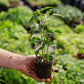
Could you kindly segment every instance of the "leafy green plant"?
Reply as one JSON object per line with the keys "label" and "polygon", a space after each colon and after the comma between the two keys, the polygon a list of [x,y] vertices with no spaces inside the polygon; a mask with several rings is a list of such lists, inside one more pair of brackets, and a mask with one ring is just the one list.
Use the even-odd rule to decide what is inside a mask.
{"label": "leafy green plant", "polygon": [[[50,16],[48,17],[52,19],[50,19],[48,20],[47,29],[48,29],[54,32],[56,30],[59,30],[63,32],[61,34],[57,33],[56,34],[54,33],[54,37],[56,38],[56,42],[57,48],[54,50],[52,51],[56,52],[56,54],[54,53],[51,55],[54,56],[54,66],[57,71],[58,69],[58,72],[54,73],[54,77],[50,82],[46,83],[43,82],[43,84],[76,84],[83,84],[84,82],[84,59],[80,60],[75,58],[70,54],[72,54],[76,53],[79,49],[82,54],[84,51],[84,35],[83,37],[84,31],[84,26],[80,24],[80,25],[77,26],[75,32],[74,32],[62,21],[61,23],[61,20],[54,18],[56,17]],[[8,19],[4,19],[5,18],[4,13],[6,12],[1,12],[0,15],[3,19],[3,20],[0,21],[0,48],[1,48],[20,54],[27,55],[34,54],[34,50],[30,48],[30,42],[28,40],[30,37],[30,34],[27,34],[26,30],[19,24],[18,19],[14,20],[9,19],[11,18],[14,16],[12,16]],[[25,84],[38,84],[40,83],[36,81],[28,77],[27,77],[20,73],[21,72],[5,69],[0,68],[0,83],[3,84],[24,84],[25,81]],[[38,32],[37,37],[38,38],[40,38],[40,34]],[[35,25],[35,29],[39,30],[38,29],[38,24],[37,27]],[[34,35],[34,33],[32,33],[33,35],[31,36],[33,39]],[[36,41],[36,40],[33,41],[37,43],[35,44],[39,44]],[[14,15],[16,15],[17,11],[15,14],[11,13]],[[25,17],[27,14],[27,13],[23,16]],[[37,23],[37,19],[36,22],[34,22],[32,23]],[[18,9],[21,10],[22,12],[22,9]],[[12,10],[16,8],[11,9]],[[28,17],[30,17],[29,14]],[[33,22],[32,21],[30,22],[31,23]],[[25,12],[24,10],[23,12]],[[24,19],[23,17],[22,19]],[[43,28],[42,26],[41,28]],[[72,67],[73,65],[73,69]]]}
{"label": "leafy green plant", "polygon": [[45,0],[26,0],[31,3],[32,6],[39,6],[52,5],[57,5],[61,4],[61,1],[59,0],[47,0],[49,1]]}
{"label": "leafy green plant", "polygon": [[[35,53],[34,52],[31,48],[29,40],[28,42],[28,37],[30,37],[30,34],[27,34],[27,31],[20,25],[16,23],[13,23],[9,21],[3,21],[1,22],[0,20],[0,40],[1,38],[0,43],[0,47],[4,49],[6,49],[13,52],[20,53],[21,53],[22,50],[22,55],[24,51],[27,56],[29,52],[29,54]],[[31,51],[32,53],[30,53]]]}
{"label": "leafy green plant", "polygon": [[68,6],[58,6],[57,8],[53,8],[53,12],[58,13],[62,15],[63,15],[64,19],[63,17],[64,22],[69,24],[70,23],[74,23],[72,22],[76,23],[80,23],[80,21],[83,17],[84,14],[79,10],[77,8],[73,7],[66,5]]}
{"label": "leafy green plant", "polygon": [[[35,53],[37,58],[38,54],[40,54],[41,57],[42,55],[43,59],[47,58],[45,59],[49,60],[49,53],[48,55],[49,47],[50,45],[54,45],[54,43],[52,42],[50,42],[50,37],[52,34],[53,36],[55,32],[61,33],[59,32],[62,32],[58,30],[54,30],[56,31],[54,32],[46,28],[47,26],[46,22],[48,19],[50,12],[49,10],[45,13],[47,14],[42,13],[45,9],[49,9],[50,7],[45,7],[47,8],[44,8],[40,10],[38,10],[34,12],[32,17],[30,21],[28,22],[32,22],[34,24],[38,23],[38,19],[39,21],[39,23],[37,27],[34,25],[31,29],[31,31],[33,30],[33,33],[32,31],[31,34],[31,39],[32,37],[31,42],[32,43],[34,43],[36,41],[38,46],[39,46]],[[34,36],[33,36],[35,28],[36,29],[37,29],[40,35],[38,38]]]}
{"label": "leafy green plant", "polygon": [[[15,22],[19,24],[21,24],[24,25],[25,24],[25,20],[27,20],[28,21],[31,17],[32,10],[29,7],[18,6],[18,7],[12,8],[8,10],[8,12],[2,12],[0,13],[0,20],[2,21],[2,20],[9,20],[13,22]],[[22,11],[24,11],[22,12]],[[26,18],[26,19],[25,18]],[[24,20],[25,19],[25,20]]]}
{"label": "leafy green plant", "polygon": [[3,4],[6,6],[9,6],[9,0],[0,0],[0,7],[2,3]]}
{"label": "leafy green plant", "polygon": [[84,33],[84,25],[80,24],[77,26],[76,25],[75,32],[82,34]]}

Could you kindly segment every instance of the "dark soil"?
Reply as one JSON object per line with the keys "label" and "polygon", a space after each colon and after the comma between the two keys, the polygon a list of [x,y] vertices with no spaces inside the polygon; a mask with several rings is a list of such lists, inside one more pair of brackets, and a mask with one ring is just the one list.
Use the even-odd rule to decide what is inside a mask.
{"label": "dark soil", "polygon": [[39,56],[35,59],[35,63],[34,61],[37,72],[37,76],[40,78],[46,78],[44,79],[49,78],[51,77],[52,67],[53,62],[53,58],[54,57],[50,56],[50,60],[48,61],[49,60],[44,60],[42,63],[42,58],[43,57]]}

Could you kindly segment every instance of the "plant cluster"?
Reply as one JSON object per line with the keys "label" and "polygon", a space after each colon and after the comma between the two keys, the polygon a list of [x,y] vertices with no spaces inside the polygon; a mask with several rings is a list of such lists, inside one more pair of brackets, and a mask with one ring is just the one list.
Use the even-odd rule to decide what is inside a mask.
{"label": "plant cluster", "polygon": [[49,1],[45,0],[28,0],[26,1],[31,2],[29,3],[33,6],[40,6],[53,5],[57,5],[61,4],[61,1],[59,0],[47,0]]}
{"label": "plant cluster", "polygon": [[75,32],[82,34],[81,33],[83,34],[84,32],[84,25],[80,24],[75,28]]}
{"label": "plant cluster", "polygon": [[0,0],[0,6],[4,5],[5,6],[9,6],[9,1],[7,0]]}
{"label": "plant cluster", "polygon": [[63,15],[64,19],[63,17],[64,22],[68,24],[71,23],[80,23],[80,21],[83,17],[84,14],[79,10],[77,8],[73,7],[66,5],[68,6],[58,6],[57,8],[53,8],[53,12],[58,13],[62,15]]}
{"label": "plant cluster", "polygon": [[[29,18],[31,18],[30,15],[32,13],[32,10],[29,8],[28,7],[19,6],[12,9],[9,9],[8,12],[2,12],[0,13],[0,20],[2,21],[2,20],[9,20],[13,22],[15,22],[19,24],[25,25],[23,23],[25,23],[25,20],[24,19],[26,19],[29,20]],[[24,18],[24,19],[23,18]]]}
{"label": "plant cluster", "polygon": [[[48,7],[44,8],[40,10],[35,11],[32,16],[32,17],[29,22],[28,24],[30,24],[31,21],[33,24],[37,24],[39,19],[39,23],[38,26],[33,25],[33,26],[30,31],[32,31],[31,34],[31,43],[35,43],[36,40],[38,46],[39,46],[35,53],[37,58],[38,54],[40,54],[41,57],[42,55],[43,59],[47,58],[45,59],[49,60],[49,52],[48,54],[49,50],[49,46],[52,45],[54,45],[54,43],[50,41],[50,37],[53,35],[54,35],[55,32],[61,33],[60,32],[62,31],[54,30],[56,31],[54,32],[48,29],[47,28],[47,24],[48,18],[51,12],[48,10],[45,15],[43,12],[45,9],[49,9],[51,7]],[[35,31],[33,30],[37,29],[39,34],[41,35],[38,37],[38,38],[34,36],[33,35]]]}
{"label": "plant cluster", "polygon": [[[41,44],[42,43],[44,46],[43,42],[40,42],[40,41],[44,40],[44,36],[46,36],[45,34],[41,40],[41,36],[43,32],[43,29],[45,29],[44,33],[45,32],[52,34],[53,36],[54,34],[55,40],[52,41],[54,42],[49,41],[49,43],[56,43],[56,47],[52,53],[51,54],[53,57],[54,55],[54,63],[55,71],[53,75],[54,75],[54,78],[47,84],[83,84],[84,82],[84,71],[83,73],[84,67],[84,59],[80,60],[76,58],[75,58],[71,55],[77,54],[77,52],[82,53],[83,55],[84,51],[84,38],[83,34],[84,32],[83,30],[84,26],[82,25],[81,24],[76,27],[76,29],[74,29],[74,33],[65,23],[64,25],[64,21],[61,20],[55,17],[56,16],[49,15],[49,12],[46,13],[48,13],[47,15],[42,13],[40,13],[39,15],[39,11],[38,11],[32,14],[34,14],[33,16],[30,12],[30,15],[29,13],[29,9],[26,9],[25,11],[25,7],[21,7],[23,6],[19,7],[18,7],[10,9],[10,12],[1,12],[0,15],[0,48],[1,48],[20,54],[27,55],[34,54],[34,50],[31,48],[30,43],[35,42],[37,46]],[[27,77],[20,73],[21,72],[5,69],[0,68],[0,83],[3,84],[24,84],[25,81],[25,84],[39,84],[39,83],[32,79],[28,77]],[[24,28],[20,23],[20,22],[24,21],[24,17],[28,18],[27,19],[26,21],[30,21],[30,24],[34,23],[32,29],[31,27],[31,31],[27,33],[27,32]],[[47,44],[46,40],[48,39],[45,39],[45,53],[42,54],[45,54],[46,54],[47,49],[46,44]],[[54,33],[56,29],[57,30],[58,30],[62,32],[63,33]],[[39,31],[38,30],[38,29],[41,29],[40,33],[38,32],[37,36],[35,30]],[[45,16],[48,16],[47,20],[45,23]],[[40,53],[37,53],[41,55],[42,55],[41,49],[40,51],[39,49]],[[31,17],[32,17],[33,17],[31,21],[30,20]],[[18,10],[20,12],[17,14]],[[41,21],[41,22],[39,25],[38,23]],[[30,38],[31,36],[31,41],[29,40]],[[16,16],[19,14],[19,17]],[[42,17],[40,17],[40,14],[41,14]],[[68,9],[64,12],[68,11]],[[46,59],[48,59],[47,57],[46,55]],[[32,12],[31,8],[30,11]],[[73,8],[70,9],[73,10]],[[33,32],[33,33],[30,32],[34,31]],[[42,46],[43,45],[39,46],[42,47]],[[45,84],[47,83],[42,83]],[[36,34],[36,38],[35,36]],[[72,67],[73,65],[73,69]],[[50,54],[50,51],[49,52]]]}
{"label": "plant cluster", "polygon": [[9,50],[13,52],[20,53],[21,53],[21,50],[23,55],[23,51],[26,55],[28,54],[32,54],[30,53],[34,51],[32,50],[31,52],[31,48],[29,40],[28,42],[28,37],[31,35],[26,33],[28,32],[20,25],[15,23],[13,23],[9,21],[5,21],[1,22],[0,20],[0,40],[1,38],[0,42],[0,46],[1,48]]}

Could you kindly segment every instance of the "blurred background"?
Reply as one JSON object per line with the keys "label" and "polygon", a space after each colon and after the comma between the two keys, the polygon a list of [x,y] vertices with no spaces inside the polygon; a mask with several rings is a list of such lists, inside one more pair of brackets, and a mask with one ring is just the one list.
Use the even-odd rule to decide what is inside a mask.
{"label": "blurred background", "polygon": [[[26,76],[17,71],[13,70],[6,69],[0,68],[0,84],[84,84],[84,43],[84,4],[84,0],[0,0],[0,48],[2,48],[6,50],[8,50],[15,53],[25,55],[25,56],[34,54],[35,50],[36,47],[34,43],[31,44],[30,37],[30,33],[31,25],[28,27],[26,27],[26,22],[30,20],[32,12],[33,12],[38,9],[40,9],[44,7],[52,7],[51,11],[52,15],[54,13],[58,13],[62,15],[63,15],[64,18],[61,18],[50,15],[49,19],[50,19],[47,23],[47,28],[51,30],[51,31],[55,31],[57,29],[63,32],[59,34],[60,33],[53,34],[55,35],[51,37],[51,41],[56,42],[56,45],[54,46],[50,46],[50,50],[49,52],[54,58],[54,62],[55,72],[52,73],[54,77],[51,81],[47,83],[43,82],[42,83],[38,82],[33,79]],[[35,32],[37,37],[39,37],[39,32],[38,34],[37,29]]]}

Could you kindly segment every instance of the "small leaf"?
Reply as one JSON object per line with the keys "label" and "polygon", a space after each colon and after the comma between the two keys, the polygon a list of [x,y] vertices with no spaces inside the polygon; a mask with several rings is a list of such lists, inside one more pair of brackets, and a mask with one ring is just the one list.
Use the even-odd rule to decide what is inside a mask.
{"label": "small leaf", "polygon": [[59,30],[55,30],[56,33],[63,33]]}
{"label": "small leaf", "polygon": [[40,38],[36,38],[36,40],[41,41],[41,39]]}
{"label": "small leaf", "polygon": [[46,8],[42,8],[41,11],[43,12],[45,10],[53,8],[51,7],[44,7]]}
{"label": "small leaf", "polygon": [[37,21],[37,17],[39,17],[35,14],[34,13],[33,20]]}
{"label": "small leaf", "polygon": [[45,46],[45,42],[43,42],[42,46],[44,49]]}
{"label": "small leaf", "polygon": [[49,45],[54,45],[54,43],[53,42],[49,42]]}
{"label": "small leaf", "polygon": [[46,52],[45,57],[48,61],[49,60],[49,56]]}
{"label": "small leaf", "polygon": [[39,53],[39,49],[35,51],[35,54],[37,58],[38,53]]}
{"label": "small leaf", "polygon": [[35,31],[32,31],[31,33],[31,37],[33,35]]}
{"label": "small leaf", "polygon": [[48,15],[52,12],[49,10],[47,10],[46,13]]}
{"label": "small leaf", "polygon": [[32,43],[34,43],[35,37],[32,37],[31,42]]}
{"label": "small leaf", "polygon": [[53,14],[51,14],[55,16],[62,17],[63,19],[64,16],[60,14],[55,14],[57,13]]}
{"label": "small leaf", "polygon": [[54,32],[50,30],[47,30],[46,33],[49,34],[49,33],[54,34]]}
{"label": "small leaf", "polygon": [[40,47],[39,50],[42,50],[43,48],[44,47]]}
{"label": "small leaf", "polygon": [[30,31],[31,31],[35,29],[37,27],[33,26]]}
{"label": "small leaf", "polygon": [[44,41],[42,45],[39,49],[40,50],[41,50],[45,47],[45,43]]}

